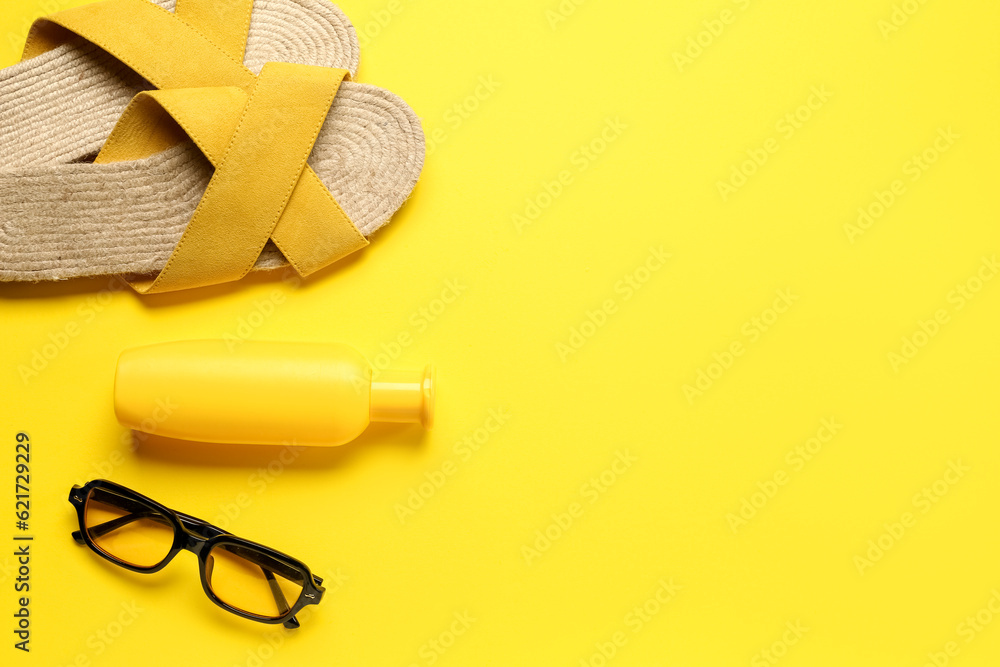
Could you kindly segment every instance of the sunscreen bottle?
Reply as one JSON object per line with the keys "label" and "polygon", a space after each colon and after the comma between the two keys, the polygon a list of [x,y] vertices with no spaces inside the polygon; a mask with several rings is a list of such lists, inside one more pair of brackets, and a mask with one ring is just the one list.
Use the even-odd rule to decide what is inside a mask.
{"label": "sunscreen bottle", "polygon": [[124,427],[177,439],[217,443],[276,445],[338,446],[357,438],[371,422],[418,423],[429,429],[433,424],[435,395],[433,368],[429,366],[423,371],[382,371],[373,378],[372,366],[362,354],[347,345],[244,341],[236,344],[221,340],[166,343],[124,351],[118,361],[114,394],[116,416]]}

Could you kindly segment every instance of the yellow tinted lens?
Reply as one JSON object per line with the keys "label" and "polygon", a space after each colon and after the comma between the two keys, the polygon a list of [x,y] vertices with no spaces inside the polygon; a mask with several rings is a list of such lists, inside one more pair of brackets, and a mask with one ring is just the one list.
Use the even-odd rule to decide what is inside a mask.
{"label": "yellow tinted lens", "polygon": [[93,489],[88,497],[85,508],[85,526],[89,536],[96,546],[109,555],[127,564],[144,568],[152,567],[163,561],[171,549],[174,539],[174,527],[163,514],[151,506],[104,489]]}
{"label": "yellow tinted lens", "polygon": [[268,556],[242,546],[221,545],[214,548],[206,559],[210,587],[217,597],[228,605],[253,615],[274,619],[284,616],[298,600],[302,593],[304,582],[302,573]]}

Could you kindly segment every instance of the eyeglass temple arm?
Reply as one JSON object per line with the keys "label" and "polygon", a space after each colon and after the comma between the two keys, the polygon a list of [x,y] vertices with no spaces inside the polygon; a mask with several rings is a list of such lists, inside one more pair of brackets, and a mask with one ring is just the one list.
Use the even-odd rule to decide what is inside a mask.
{"label": "eyeglass temple arm", "polygon": [[[276,602],[280,615],[286,615],[290,610],[287,600],[271,570],[258,564],[268,582],[272,594]],[[293,616],[288,619],[283,625],[289,629],[297,629],[300,625],[297,619]]]}
{"label": "eyeglass temple arm", "polygon": [[[237,547],[233,549],[233,553],[255,563],[262,572],[267,581],[278,610],[281,615],[287,614],[291,609],[286,598],[275,577],[272,569],[261,563],[261,555],[251,551],[248,551]],[[282,624],[288,629],[296,629],[300,627],[300,624],[296,617],[292,616]]]}
{"label": "eyeglass temple arm", "polygon": [[[150,518],[158,520],[162,523],[168,523],[159,513],[148,511],[143,511],[125,515],[104,523],[88,528],[88,531],[91,537],[102,537],[118,529],[138,520],[145,518]],[[73,538],[77,543],[82,544],[86,543],[81,531],[77,530],[72,533]]]}
{"label": "eyeglass temple arm", "polygon": [[[230,547],[233,553],[257,565],[267,580],[278,609],[281,614],[287,614],[291,608],[274,575],[276,572],[285,576],[294,577],[296,573],[291,571],[282,572],[282,562],[274,560],[261,553],[236,547]],[[325,591],[322,585],[323,579],[310,573],[313,584],[319,594],[319,598],[310,593],[307,597],[314,599],[313,604],[318,603]],[[301,627],[296,617],[292,616],[283,623],[285,628],[294,629]]]}
{"label": "eyeglass temple arm", "polygon": [[[262,567],[268,579],[276,598],[278,600],[277,596],[280,595],[282,600],[284,600],[283,594],[278,587],[273,575],[269,571]],[[323,579],[317,575],[312,575],[313,581],[319,592],[319,598],[315,600],[314,604],[319,602],[325,590],[322,585]],[[300,623],[294,615],[282,624],[287,629],[296,629],[300,627]],[[281,601],[277,607],[282,608]],[[287,608],[287,601],[284,606]],[[311,594],[307,597],[313,597]],[[275,589],[278,590],[274,593]]]}

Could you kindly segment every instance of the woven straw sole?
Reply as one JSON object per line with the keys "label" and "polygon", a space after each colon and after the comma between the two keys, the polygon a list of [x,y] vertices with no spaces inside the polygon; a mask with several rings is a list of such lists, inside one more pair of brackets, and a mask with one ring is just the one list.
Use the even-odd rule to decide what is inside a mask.
{"label": "woven straw sole", "polygon": [[[214,170],[193,144],[186,143],[140,161],[108,164],[61,164],[0,171],[0,281],[35,281],[118,274],[152,274],[163,268],[197,207]],[[412,192],[424,164],[425,141],[418,117],[402,100],[387,91],[367,84],[343,83],[308,161],[361,233],[367,236],[386,223]],[[278,268],[288,262],[270,242],[254,269]]]}
{"label": "woven straw sole", "polygon": [[[79,38],[54,50],[0,71],[0,167],[7,168],[81,161],[98,152],[126,107],[137,93],[150,88],[147,82],[104,51]],[[342,68],[356,75],[360,54],[357,34],[347,17],[328,0],[256,0],[253,5],[244,64],[257,74],[265,63],[273,61]],[[172,12],[177,0],[151,0]]]}

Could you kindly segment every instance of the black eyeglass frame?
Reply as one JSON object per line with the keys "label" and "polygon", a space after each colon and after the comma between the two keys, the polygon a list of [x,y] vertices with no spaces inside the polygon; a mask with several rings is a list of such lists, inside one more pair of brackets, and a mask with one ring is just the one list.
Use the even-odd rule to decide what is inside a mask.
{"label": "black eyeglass frame", "polygon": [[[76,508],[80,529],[71,534],[77,543],[87,546],[98,555],[116,565],[138,573],[151,574],[160,571],[182,551],[190,551],[198,557],[201,582],[205,593],[215,604],[240,617],[268,624],[280,624],[289,629],[298,628],[300,624],[294,616],[306,606],[320,603],[325,592],[321,578],[312,574],[304,563],[279,551],[237,536],[195,517],[173,510],[133,490],[108,480],[98,479],[81,486],[74,485],[69,495],[69,502]],[[303,587],[298,599],[279,617],[268,617],[250,613],[228,604],[217,596],[210,586],[208,557],[215,548],[224,545],[246,549],[266,557],[302,575]],[[122,560],[106,552],[94,542],[87,529],[85,513],[87,500],[97,488],[149,506],[162,514],[170,523],[174,530],[174,539],[169,552],[159,563],[149,567],[140,567]]]}

